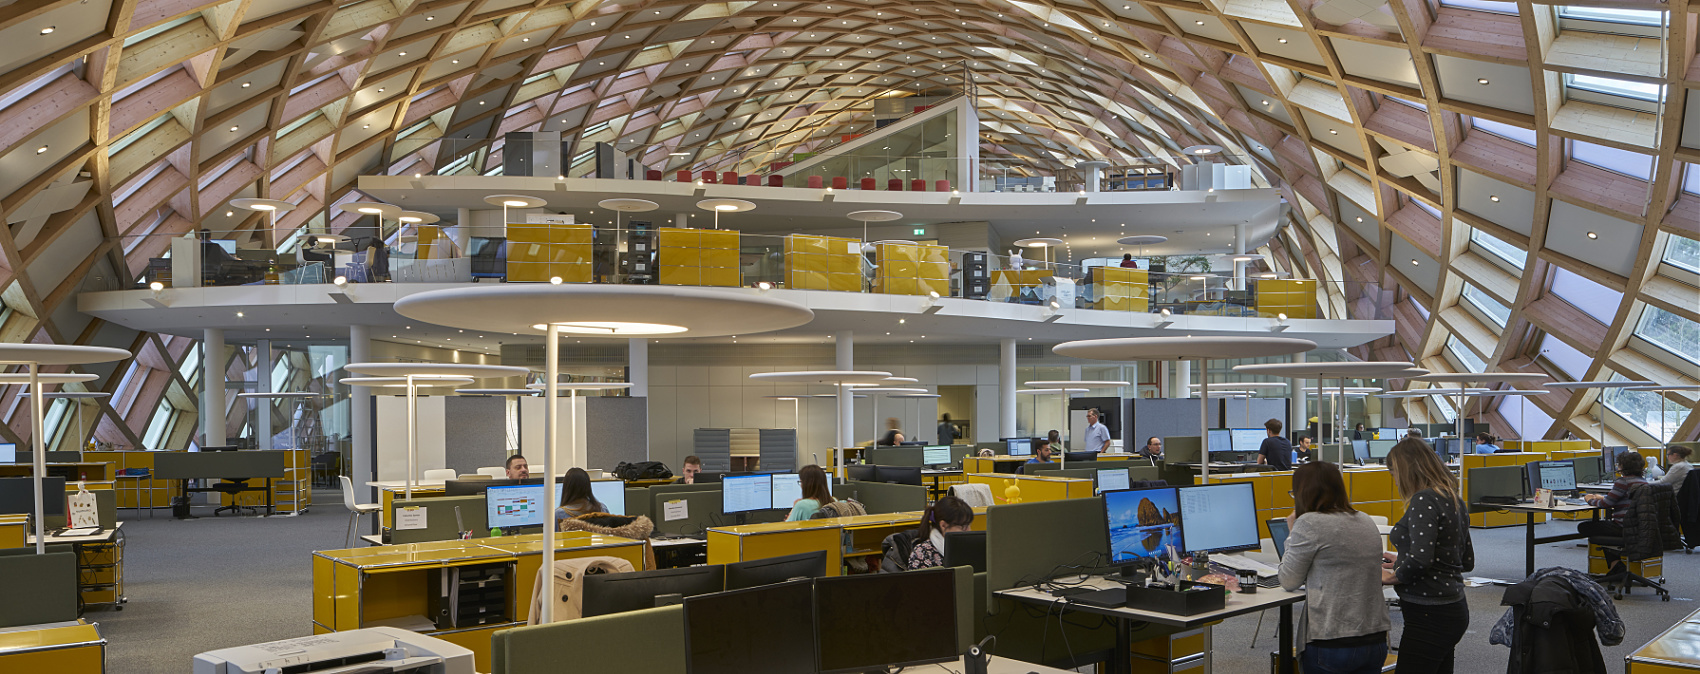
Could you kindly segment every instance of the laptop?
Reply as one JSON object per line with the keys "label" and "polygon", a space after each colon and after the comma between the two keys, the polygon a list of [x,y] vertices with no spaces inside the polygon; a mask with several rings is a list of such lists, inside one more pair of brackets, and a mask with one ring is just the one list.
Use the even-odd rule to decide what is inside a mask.
{"label": "laptop", "polygon": [[[1287,520],[1283,517],[1268,519],[1266,523],[1278,560],[1284,557],[1285,544],[1288,537],[1289,531]],[[1278,576],[1265,579],[1260,579],[1258,583],[1260,587],[1274,588],[1280,585]]]}

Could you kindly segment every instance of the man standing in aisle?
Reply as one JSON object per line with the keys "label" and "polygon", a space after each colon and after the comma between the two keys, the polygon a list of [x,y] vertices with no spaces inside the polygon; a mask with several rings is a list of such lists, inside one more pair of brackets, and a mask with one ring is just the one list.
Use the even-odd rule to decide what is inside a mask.
{"label": "man standing in aisle", "polygon": [[937,428],[937,445],[951,445],[958,436],[955,428],[948,413],[943,413]]}
{"label": "man standing in aisle", "polygon": [[1109,451],[1111,442],[1111,435],[1107,427],[1101,423],[1098,411],[1094,408],[1087,411],[1087,428],[1085,432],[1085,439],[1084,446],[1086,450],[1100,453]]}
{"label": "man standing in aisle", "polygon": [[1293,451],[1291,444],[1281,435],[1283,424],[1279,419],[1270,418],[1264,425],[1269,436],[1260,444],[1258,464],[1272,465],[1276,470],[1291,470],[1291,458]]}

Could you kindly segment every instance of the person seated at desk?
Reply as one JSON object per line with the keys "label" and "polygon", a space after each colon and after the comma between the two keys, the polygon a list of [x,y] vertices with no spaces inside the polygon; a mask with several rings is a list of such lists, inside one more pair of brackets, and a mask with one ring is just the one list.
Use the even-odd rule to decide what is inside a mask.
{"label": "person seated at desk", "polygon": [[795,502],[785,521],[804,521],[809,519],[824,506],[835,501],[831,493],[826,475],[821,467],[812,463],[799,470],[799,479],[802,497]]}
{"label": "person seated at desk", "polygon": [[1161,440],[1158,436],[1153,436],[1148,439],[1146,444],[1136,451],[1141,457],[1150,458],[1161,458],[1163,450]]}
{"label": "person seated at desk", "polygon": [[1357,423],[1353,431],[1352,436],[1352,440],[1365,440],[1364,434],[1367,432],[1364,423]]}
{"label": "person seated at desk", "polygon": [[1024,465],[1029,464],[1047,464],[1054,463],[1051,459],[1053,451],[1051,441],[1047,438],[1040,438],[1035,440],[1032,448],[1033,454],[1032,458],[1026,461]]}
{"label": "person seated at desk", "polygon": [[530,478],[529,468],[527,460],[523,455],[517,453],[510,456],[505,462],[504,467],[507,479],[514,480],[521,480]]}
{"label": "person seated at desk", "polygon": [[1260,445],[1258,463],[1270,465],[1281,471],[1291,470],[1292,445],[1281,435],[1283,424],[1279,419],[1271,418],[1264,423],[1268,436]]}
{"label": "person seated at desk", "polygon": [[1087,413],[1087,428],[1085,432],[1085,450],[1099,452],[1109,452],[1112,439],[1110,431],[1100,420],[1100,415],[1096,409],[1090,409]]}
{"label": "person seated at desk", "polygon": [[899,428],[899,422],[897,418],[887,418],[887,431],[876,443],[877,446],[898,446],[904,442],[904,437]]}
{"label": "person seated at desk", "polygon": [[[1645,457],[1633,452],[1624,452],[1617,457],[1617,471],[1619,476],[1608,493],[1603,495],[1590,493],[1581,497],[1591,505],[1610,508],[1608,519],[1582,521],[1578,523],[1577,532],[1588,537],[1621,537],[1623,533],[1622,523],[1630,516],[1634,503],[1629,497],[1630,487],[1635,484],[1648,482],[1644,477],[1646,466]],[[1604,552],[1608,568],[1615,566],[1618,557],[1615,551],[1606,548]]]}
{"label": "person seated at desk", "polygon": [[1678,494],[1692,466],[1688,460],[1693,451],[1685,447],[1669,447],[1666,451],[1667,462],[1670,467],[1663,477],[1658,478],[1657,484],[1671,486],[1674,492]]}
{"label": "person seated at desk", "polygon": [[681,484],[694,484],[694,480],[696,475],[702,472],[702,463],[700,458],[694,455],[689,455],[683,460],[682,467],[682,477]]}
{"label": "person seated at desk", "polygon": [[1371,517],[1352,508],[1342,474],[1336,464],[1317,461],[1297,467],[1292,478],[1294,511],[1286,517],[1289,531],[1278,573],[1283,590],[1294,591],[1308,587],[1305,610],[1301,612],[1297,643],[1301,643],[1300,665],[1304,672],[1380,673],[1388,649],[1387,634],[1392,624],[1380,588],[1381,536]]}
{"label": "person seated at desk", "polygon": [[1314,459],[1314,447],[1312,443],[1312,438],[1308,435],[1301,435],[1299,438],[1299,444],[1295,449],[1298,460],[1303,461],[1310,461]]}
{"label": "person seated at desk", "polygon": [[1419,438],[1406,438],[1391,449],[1386,460],[1393,483],[1404,502],[1404,515],[1392,528],[1388,539],[1398,552],[1383,553],[1382,583],[1393,586],[1400,599],[1405,625],[1398,648],[1400,671],[1452,673],[1455,668],[1455,649],[1470,624],[1469,610],[1463,591],[1462,573],[1473,571],[1475,560],[1467,507],[1458,494],[1457,481],[1428,444]]}
{"label": "person seated at desk", "polygon": [[559,521],[593,513],[608,513],[607,507],[595,498],[588,473],[583,468],[573,467],[565,474],[561,504],[556,512],[557,530],[559,531]]}
{"label": "person seated at desk", "polygon": [[1495,439],[1488,432],[1479,432],[1476,437],[1476,454],[1492,454],[1501,451],[1501,448],[1495,444]]}
{"label": "person seated at desk", "polygon": [[927,507],[922,516],[919,530],[916,535],[919,542],[911,549],[906,569],[911,570],[944,566],[943,553],[945,534],[970,530],[974,517],[973,509],[958,497],[947,495]]}
{"label": "person seated at desk", "polygon": [[1053,453],[1057,451],[1060,451],[1063,446],[1063,441],[1059,431],[1054,429],[1049,431],[1045,439],[1051,444]]}

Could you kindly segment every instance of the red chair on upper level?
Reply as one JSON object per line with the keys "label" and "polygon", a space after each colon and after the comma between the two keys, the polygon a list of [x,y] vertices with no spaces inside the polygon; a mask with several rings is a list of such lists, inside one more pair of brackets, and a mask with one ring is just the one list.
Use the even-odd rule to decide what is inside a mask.
{"label": "red chair on upper level", "polygon": [[767,186],[772,187],[784,187],[784,177],[779,175],[769,175],[767,178]]}
{"label": "red chair on upper level", "polygon": [[821,176],[809,176],[807,184],[809,188],[818,189],[822,188],[824,185],[824,178]]}
{"label": "red chair on upper level", "polygon": [[719,176],[714,170],[706,170],[702,172],[701,179],[704,183],[711,184],[719,184]]}
{"label": "red chair on upper level", "polygon": [[863,177],[860,182],[860,190],[872,191],[877,189],[877,180],[871,177]]}
{"label": "red chair on upper level", "polygon": [[831,185],[832,189],[839,190],[848,189],[848,178],[844,176],[836,176],[832,178]]}
{"label": "red chair on upper level", "polygon": [[887,180],[887,191],[903,191],[903,181],[899,178],[892,178]]}
{"label": "red chair on upper level", "polygon": [[732,171],[728,171],[722,173],[722,184],[731,185],[739,184],[739,177],[737,173]]}
{"label": "red chair on upper level", "polygon": [[692,172],[687,169],[681,169],[676,171],[676,181],[684,183],[692,182]]}
{"label": "red chair on upper level", "polygon": [[909,191],[913,191],[922,192],[926,191],[926,182],[924,179],[916,178],[910,180]]}
{"label": "red chair on upper level", "polygon": [[940,179],[935,181],[934,191],[941,192],[946,192],[951,191],[951,187],[949,181],[945,179]]}
{"label": "red chair on upper level", "polygon": [[646,180],[655,181],[661,181],[663,174],[661,170],[650,169],[646,171]]}

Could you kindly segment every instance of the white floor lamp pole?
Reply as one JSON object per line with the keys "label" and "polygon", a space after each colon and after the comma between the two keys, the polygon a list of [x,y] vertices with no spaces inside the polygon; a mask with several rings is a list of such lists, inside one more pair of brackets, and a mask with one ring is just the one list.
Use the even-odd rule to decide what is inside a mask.
{"label": "white floor lamp pole", "polygon": [[[555,511],[560,505],[553,486],[558,422],[558,389],[556,382],[559,375],[558,359],[559,347],[559,325],[550,322],[546,329],[546,355],[544,453],[543,461],[544,511],[542,577],[552,584],[555,555]],[[541,605],[540,625],[553,623],[553,608],[555,603],[550,596]]]}
{"label": "white floor lamp pole", "polygon": [[36,551],[37,555],[45,553],[45,543],[43,479],[46,467],[45,462],[44,419],[43,402],[44,396],[39,384],[39,362],[32,361],[28,364],[29,382],[29,389],[32,393],[30,404],[32,423],[32,452],[35,519]]}
{"label": "white floor lamp pole", "polygon": [[414,375],[408,374],[406,378],[407,406],[408,477],[405,489],[405,498],[411,499],[417,479],[417,399]]}

